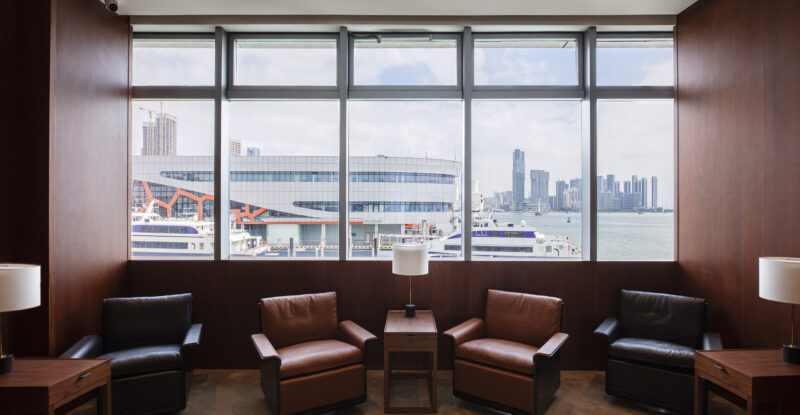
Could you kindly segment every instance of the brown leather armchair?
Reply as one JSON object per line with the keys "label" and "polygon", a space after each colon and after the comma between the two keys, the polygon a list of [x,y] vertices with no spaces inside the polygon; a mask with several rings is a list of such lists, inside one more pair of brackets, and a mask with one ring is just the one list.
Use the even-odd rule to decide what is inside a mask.
{"label": "brown leather armchair", "polygon": [[279,415],[298,413],[321,413],[366,401],[366,372],[365,367],[366,345],[376,337],[352,321],[338,322],[336,292],[316,294],[265,298],[259,301],[262,333],[252,335],[252,340],[261,359],[261,386],[272,414]]}
{"label": "brown leather armchair", "polygon": [[445,332],[453,340],[453,395],[513,414],[541,414],[545,412],[560,384],[560,349],[569,336],[560,332],[563,301],[557,298],[488,289],[485,320],[473,318]]}

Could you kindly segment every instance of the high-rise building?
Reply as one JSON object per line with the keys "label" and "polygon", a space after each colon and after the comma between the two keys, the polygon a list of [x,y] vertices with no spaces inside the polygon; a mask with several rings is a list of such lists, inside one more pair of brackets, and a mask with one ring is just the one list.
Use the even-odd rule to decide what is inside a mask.
{"label": "high-rise building", "polygon": [[651,207],[655,209],[656,208],[658,207],[657,196],[657,178],[658,177],[654,176],[651,179],[651,190],[652,194],[651,199]]}
{"label": "high-rise building", "polygon": [[636,193],[641,191],[639,187],[640,181],[639,183],[638,175],[633,175],[631,181],[632,185],[632,189],[631,191],[632,193]]}
{"label": "high-rise building", "polygon": [[647,199],[647,189],[648,185],[646,177],[643,177],[640,182],[641,202],[641,206],[646,208],[648,206]]}
{"label": "high-rise building", "polygon": [[241,156],[241,140],[231,139],[229,141],[229,151],[230,155],[235,156]]}
{"label": "high-rise building", "polygon": [[[607,188],[601,190],[604,190],[611,192],[615,192],[615,183],[616,183],[614,174],[608,174],[606,177],[606,187]],[[601,189],[598,189],[599,192]]]}
{"label": "high-rise building", "polygon": [[513,155],[512,178],[513,206],[517,209],[524,202],[525,188],[525,160],[524,151],[520,151],[519,149],[515,149]]}
{"label": "high-rise building", "polygon": [[619,194],[620,192],[620,183],[619,181],[615,181],[614,184],[613,192],[616,194]]}
{"label": "high-rise building", "polygon": [[260,156],[260,149],[256,147],[247,147],[246,150],[246,155],[249,157],[255,157]]}
{"label": "high-rise building", "polygon": [[560,180],[556,182],[556,204],[555,208],[559,210],[569,208],[569,200],[568,185],[566,181]]}
{"label": "high-rise building", "polygon": [[580,178],[570,179],[570,189],[575,189],[575,191],[571,193],[572,202],[574,207],[580,208],[580,205],[582,201],[582,184],[581,186],[582,181]]}
{"label": "high-rise building", "polygon": [[[162,111],[150,111],[151,119],[150,121],[143,122],[143,145],[141,151],[141,155],[176,155],[177,151],[177,119],[173,114],[166,113]],[[156,120],[152,120],[153,113]]]}
{"label": "high-rise building", "polygon": [[532,205],[538,208],[540,202],[543,209],[549,208],[549,172],[542,170],[530,170],[531,187],[531,201]]}
{"label": "high-rise building", "polygon": [[625,194],[629,194],[633,192],[632,188],[631,181],[625,181],[624,184],[624,192]]}

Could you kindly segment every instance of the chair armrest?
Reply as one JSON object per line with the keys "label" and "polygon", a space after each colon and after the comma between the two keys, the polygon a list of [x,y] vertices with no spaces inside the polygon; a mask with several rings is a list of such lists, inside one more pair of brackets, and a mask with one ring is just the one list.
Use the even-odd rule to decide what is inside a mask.
{"label": "chair armrest", "polygon": [[259,355],[262,360],[277,359],[280,363],[280,358],[277,352],[271,343],[266,336],[262,333],[258,333],[251,336],[254,345]]}
{"label": "chair armrest", "polygon": [[723,347],[720,334],[716,332],[705,332],[702,336],[702,350],[722,350]]}
{"label": "chair armrest", "polygon": [[535,352],[534,358],[541,356],[542,357],[551,357],[555,355],[565,343],[569,337],[569,335],[565,333],[558,332],[553,335],[544,345]]}
{"label": "chair armrest", "polygon": [[69,359],[95,358],[103,354],[103,346],[102,337],[98,335],[89,335],[84,337],[60,356],[60,358]]}
{"label": "chair armrest", "polygon": [[484,321],[479,318],[472,318],[444,332],[443,334],[453,339],[454,346],[457,346],[465,342],[485,337],[485,330]]}
{"label": "chair armrest", "polygon": [[188,331],[182,344],[181,349],[184,350],[189,347],[193,347],[199,345],[202,332],[202,324],[193,324]]}
{"label": "chair armrest", "polygon": [[608,343],[611,343],[619,338],[621,330],[621,328],[617,318],[610,317],[605,319],[597,328],[593,333],[605,336]]}
{"label": "chair armrest", "polygon": [[377,337],[354,322],[350,320],[339,322],[339,336],[341,340],[350,344],[360,349],[364,354],[365,352],[367,342],[372,341],[377,339]]}

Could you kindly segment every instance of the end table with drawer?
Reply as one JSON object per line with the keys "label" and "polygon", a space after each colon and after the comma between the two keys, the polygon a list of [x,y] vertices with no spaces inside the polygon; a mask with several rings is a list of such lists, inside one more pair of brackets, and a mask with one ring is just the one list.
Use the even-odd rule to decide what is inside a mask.
{"label": "end table with drawer", "polygon": [[695,355],[695,415],[706,415],[708,408],[708,399],[707,394],[710,383],[723,390],[719,392],[737,397],[745,404],[748,415],[759,413],[759,409],[777,409],[769,413],[792,414],[800,413],[800,399],[796,398],[800,387],[800,365],[782,361],[782,353],[780,349],[731,349],[729,350],[697,351]]}
{"label": "end table with drawer", "polygon": [[56,410],[91,392],[95,392],[97,397],[97,413],[111,415],[111,400],[110,383],[111,369],[110,360],[104,359],[33,359],[23,358],[14,360],[12,372],[0,374],[0,414],[34,413],[41,414],[54,414]]}
{"label": "end table with drawer", "polygon": [[[432,310],[417,310],[415,317],[406,317],[404,310],[390,310],[387,315],[386,323],[384,331],[384,413],[437,413],[437,387],[436,383],[438,334]],[[426,407],[390,407],[391,382],[393,378],[427,378],[429,383],[430,405]],[[399,374],[392,374],[391,354],[398,352],[424,352],[430,354],[430,367],[426,374],[415,374],[411,373]]]}

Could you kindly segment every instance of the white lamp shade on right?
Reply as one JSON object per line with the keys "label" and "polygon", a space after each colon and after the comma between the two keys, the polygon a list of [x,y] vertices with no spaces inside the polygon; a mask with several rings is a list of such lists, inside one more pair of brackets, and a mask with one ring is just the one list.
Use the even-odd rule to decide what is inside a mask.
{"label": "white lamp shade on right", "polygon": [[41,269],[39,265],[17,264],[0,264],[0,312],[15,311],[38,307],[41,303]]}
{"label": "white lamp shade on right", "polygon": [[759,297],[774,301],[795,304],[800,304],[800,258],[774,257],[761,257],[759,260]]}
{"label": "white lamp shade on right", "polygon": [[428,274],[428,254],[427,247],[422,244],[398,244],[393,246],[392,272],[397,275],[414,276]]}

